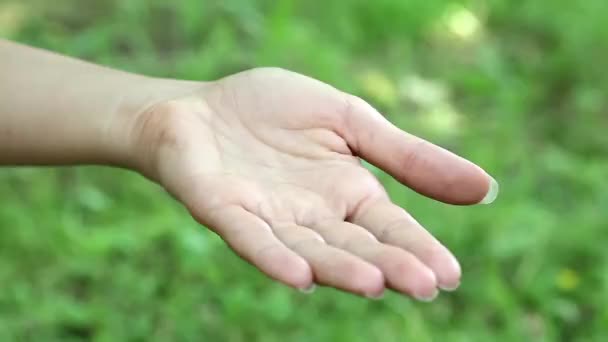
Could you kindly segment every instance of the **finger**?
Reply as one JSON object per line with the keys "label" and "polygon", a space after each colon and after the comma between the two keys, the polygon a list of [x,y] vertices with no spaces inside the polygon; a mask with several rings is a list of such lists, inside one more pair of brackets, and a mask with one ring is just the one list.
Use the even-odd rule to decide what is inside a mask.
{"label": "finger", "polygon": [[300,256],[285,246],[274,234],[266,222],[243,208],[235,206],[229,206],[215,211],[207,216],[207,225],[220,235],[232,249],[244,259],[254,265],[270,277],[295,288],[304,289],[310,288],[313,284],[313,274],[307,262]]}
{"label": "finger", "polygon": [[373,265],[355,256],[340,249],[327,245],[317,233],[306,227],[294,225],[279,227],[273,227],[275,233],[287,246],[307,260],[313,271],[316,283],[333,287],[368,297],[378,297],[382,295],[384,288],[384,279],[380,270]]}
{"label": "finger", "polygon": [[434,272],[439,287],[448,290],[452,290],[458,287],[460,283],[461,269],[457,260],[444,246],[403,209],[387,200],[379,200],[364,207],[351,218],[351,222],[366,228],[381,242],[403,248],[414,255]]}
{"label": "finger", "polygon": [[366,102],[356,97],[347,94],[348,109],[346,114],[343,136],[355,154],[384,170],[401,182],[416,191],[427,196],[447,203],[460,204],[491,203],[498,194],[498,185],[486,172],[476,165],[444,149],[403,131],[392,124]]}
{"label": "finger", "polygon": [[373,264],[382,271],[389,287],[395,290],[409,295],[420,300],[427,301],[434,299],[437,294],[437,283],[434,273],[414,255],[400,248],[380,243],[370,232],[359,226],[348,222],[338,221],[332,221],[319,224],[313,227],[325,240],[329,244],[353,254]]}

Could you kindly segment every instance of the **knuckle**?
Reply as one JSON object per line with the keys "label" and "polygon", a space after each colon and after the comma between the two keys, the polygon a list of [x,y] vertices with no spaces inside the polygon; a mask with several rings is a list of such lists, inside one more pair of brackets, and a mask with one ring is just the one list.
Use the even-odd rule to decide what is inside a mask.
{"label": "knuckle", "polygon": [[297,240],[298,241],[293,242],[290,247],[295,250],[299,250],[303,248],[307,248],[307,246],[312,245],[324,244],[325,242],[321,236],[317,234],[311,234],[307,236]]}
{"label": "knuckle", "polygon": [[423,140],[420,140],[415,142],[407,149],[403,155],[401,164],[405,174],[409,174],[417,169],[421,170],[425,167],[423,163],[426,163],[425,155],[424,151],[428,149],[430,143]]}
{"label": "knuckle", "polygon": [[348,275],[354,279],[356,279],[361,278],[361,274],[363,274],[365,270],[363,268],[360,262],[356,260],[352,260],[348,259],[350,260],[345,260],[334,266],[340,269],[339,270],[344,273],[342,274]]}
{"label": "knuckle", "polygon": [[243,72],[242,75],[247,77],[254,81],[263,81],[268,80],[268,78],[274,79],[284,77],[288,75],[292,75],[296,73],[280,67],[258,67]]}
{"label": "knuckle", "polygon": [[434,257],[445,258],[445,257],[450,255],[450,253],[446,247],[441,244],[441,243],[431,236],[429,235],[426,240],[425,245],[425,249],[424,247],[426,254],[430,257]]}
{"label": "knuckle", "polygon": [[359,249],[358,247],[367,246],[371,243],[377,242],[376,238],[370,233],[364,230],[357,232],[352,236],[345,238],[340,242],[339,247],[340,247],[346,250],[353,251]]}
{"label": "knuckle", "polygon": [[381,182],[367,168],[358,166],[360,167],[350,167],[337,170],[336,173],[340,176],[335,184],[335,189],[339,194],[351,198],[355,198],[359,200],[356,202],[365,202],[371,204],[378,200],[386,198],[386,192]]}
{"label": "knuckle", "polygon": [[343,125],[347,129],[352,129],[354,124],[353,116],[355,115],[356,108],[361,105],[361,103],[365,101],[358,97],[347,93],[343,93],[341,107],[337,112],[339,114],[338,117]]}
{"label": "knuckle", "polygon": [[274,67],[259,67],[251,69],[252,72],[264,72],[269,73],[280,74],[288,72],[290,72],[284,68],[272,66]]}
{"label": "knuckle", "polygon": [[253,259],[257,261],[262,262],[267,259],[270,261],[282,264],[286,263],[286,259],[278,259],[274,258],[274,255],[281,250],[282,246],[277,243],[270,243],[263,246],[256,250],[252,256],[252,260]]}
{"label": "knuckle", "polygon": [[345,92],[344,101],[344,107],[342,113],[346,115],[348,115],[352,114],[357,110],[364,107],[369,106],[369,104],[364,100],[358,96],[346,93]]}
{"label": "knuckle", "polygon": [[378,235],[378,239],[381,241],[387,241],[391,240],[392,235],[403,230],[403,226],[409,223],[407,219],[401,218],[387,224],[381,229],[379,230]]}
{"label": "knuckle", "polygon": [[413,266],[411,262],[407,261],[399,261],[393,265],[394,272],[399,275],[408,274],[412,272]]}
{"label": "knuckle", "polygon": [[[337,126],[342,136],[346,138],[351,149],[356,153],[360,150],[361,141],[372,142],[376,137],[376,131],[366,126],[363,122],[370,122],[369,118],[365,118],[366,115],[381,115],[376,112],[370,104],[358,96],[346,93],[341,93],[341,106],[337,111],[336,120],[337,118]],[[373,117],[371,121],[375,119]]]}
{"label": "knuckle", "polygon": [[341,93],[339,97],[339,101],[338,107],[335,113],[336,126],[339,131],[345,131],[347,132],[353,128],[353,116],[354,108],[357,97],[353,95],[346,93]]}

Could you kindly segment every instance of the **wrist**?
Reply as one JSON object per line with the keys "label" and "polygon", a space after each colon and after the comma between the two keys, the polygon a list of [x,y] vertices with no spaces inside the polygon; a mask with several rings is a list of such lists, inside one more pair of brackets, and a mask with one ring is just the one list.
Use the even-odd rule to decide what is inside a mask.
{"label": "wrist", "polygon": [[140,113],[155,103],[189,93],[201,83],[152,78],[112,69],[29,47],[0,40],[0,160],[0,165],[66,165],[87,164],[110,165],[125,167],[134,167],[136,157],[131,146],[131,130]]}
{"label": "wrist", "polygon": [[168,128],[172,113],[174,100],[200,94],[207,84],[203,82],[145,77],[140,77],[116,106],[116,112],[111,117],[111,128],[104,144],[113,151],[112,163],[117,166],[131,169],[153,179],[157,178],[155,167],[159,144],[163,134]]}

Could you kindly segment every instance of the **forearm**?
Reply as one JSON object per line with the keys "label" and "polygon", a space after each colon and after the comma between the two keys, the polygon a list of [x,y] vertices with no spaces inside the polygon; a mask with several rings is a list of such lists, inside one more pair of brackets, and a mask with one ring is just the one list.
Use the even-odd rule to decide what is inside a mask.
{"label": "forearm", "polygon": [[21,45],[0,39],[0,165],[81,164],[105,164],[127,166],[132,156],[130,131],[135,123],[138,112],[154,102],[193,86],[190,82],[157,79],[115,70]]}

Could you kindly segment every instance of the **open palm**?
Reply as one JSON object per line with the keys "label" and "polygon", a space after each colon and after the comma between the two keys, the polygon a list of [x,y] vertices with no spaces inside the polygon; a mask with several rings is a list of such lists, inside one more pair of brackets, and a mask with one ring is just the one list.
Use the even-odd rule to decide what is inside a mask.
{"label": "open palm", "polygon": [[234,251],[272,278],[294,287],[308,290],[314,283],[334,287],[369,297],[379,297],[387,287],[422,300],[433,299],[439,288],[454,289],[459,285],[461,271],[458,263],[451,253],[404,210],[391,202],[381,184],[360,162],[364,159],[386,171],[402,183],[424,195],[452,204],[471,204],[493,200],[496,190],[492,178],[477,166],[447,151],[398,129],[362,100],[317,81],[295,73],[273,68],[247,71],[210,83],[201,84],[197,91],[179,98],[157,104],[142,114],[141,146],[146,149],[148,173],[185,205],[196,219],[220,235]]}

